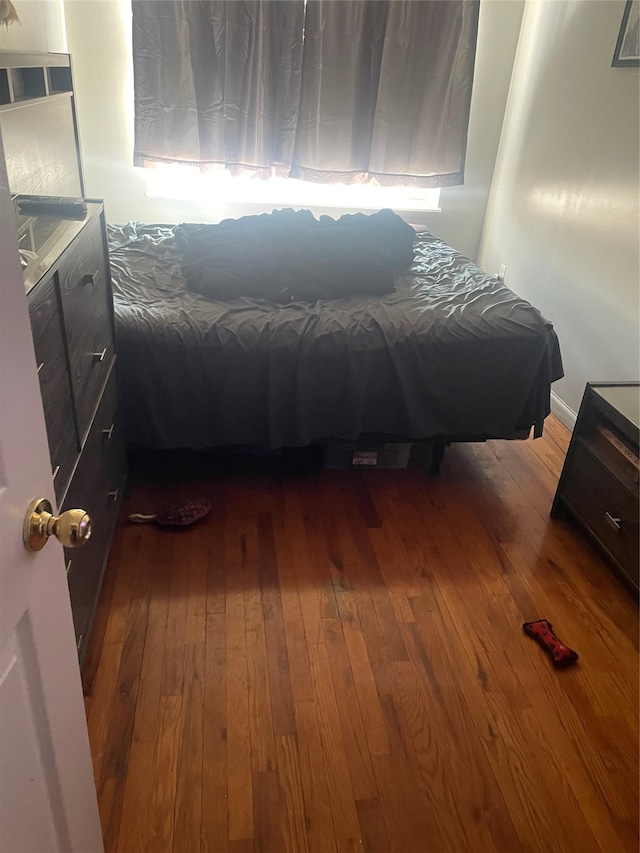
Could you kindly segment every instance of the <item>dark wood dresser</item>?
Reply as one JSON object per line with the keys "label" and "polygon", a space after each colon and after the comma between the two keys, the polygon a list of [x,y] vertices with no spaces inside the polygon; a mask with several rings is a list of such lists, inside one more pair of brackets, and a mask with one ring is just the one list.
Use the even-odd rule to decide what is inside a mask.
{"label": "dark wood dresser", "polygon": [[640,387],[639,383],[620,382],[616,383],[588,383],[585,391],[551,511],[552,518],[567,512],[580,523],[606,556],[621,579],[637,596],[640,585],[639,575],[640,555],[639,531],[640,419]]}
{"label": "dark wood dresser", "polygon": [[72,508],[86,509],[92,520],[92,537],[83,547],[65,551],[70,595],[80,661],[84,654],[126,478],[126,453],[119,420],[115,369],[115,345],[113,311],[103,205],[98,201],[88,200],[86,218],[71,219],[58,215],[23,215],[16,209],[22,262],[49,443],[54,487],[59,512]]}

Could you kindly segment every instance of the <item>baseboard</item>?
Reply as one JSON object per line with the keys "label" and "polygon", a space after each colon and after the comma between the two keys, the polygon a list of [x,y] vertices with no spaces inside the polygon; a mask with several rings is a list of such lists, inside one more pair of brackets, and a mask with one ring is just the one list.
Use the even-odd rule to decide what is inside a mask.
{"label": "baseboard", "polygon": [[559,398],[555,392],[551,391],[551,411],[569,430],[573,431],[577,417],[577,413],[570,408],[564,401]]}

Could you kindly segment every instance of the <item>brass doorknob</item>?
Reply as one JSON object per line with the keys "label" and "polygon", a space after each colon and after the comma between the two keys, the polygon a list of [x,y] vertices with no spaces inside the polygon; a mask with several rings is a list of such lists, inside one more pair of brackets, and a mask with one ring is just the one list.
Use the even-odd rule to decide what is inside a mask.
{"label": "brass doorknob", "polygon": [[42,497],[31,502],[26,512],[23,528],[23,540],[25,547],[28,551],[38,551],[43,548],[50,536],[54,535],[65,547],[73,548],[83,546],[91,536],[92,528],[91,519],[83,509],[71,509],[64,512],[59,516],[53,516],[51,503]]}

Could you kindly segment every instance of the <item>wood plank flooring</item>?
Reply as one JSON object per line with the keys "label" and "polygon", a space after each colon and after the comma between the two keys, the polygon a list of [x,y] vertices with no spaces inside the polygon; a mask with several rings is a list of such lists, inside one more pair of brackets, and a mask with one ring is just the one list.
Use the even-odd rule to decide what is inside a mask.
{"label": "wood plank flooring", "polygon": [[[292,457],[230,461],[211,456],[147,456],[138,460],[111,554],[82,676],[106,852],[217,853],[326,853],[361,850],[371,853],[627,852],[638,850],[638,608],[591,546],[569,521],[551,521],[548,512],[570,436],[552,417],[541,440],[452,446],[446,453],[441,476],[435,479],[421,470],[326,471]],[[126,524],[126,512],[147,511],[192,497],[207,497],[213,504],[212,516],[195,527],[177,532]],[[557,672],[520,625],[536,618],[548,618],[562,639],[581,654],[575,668]]]}

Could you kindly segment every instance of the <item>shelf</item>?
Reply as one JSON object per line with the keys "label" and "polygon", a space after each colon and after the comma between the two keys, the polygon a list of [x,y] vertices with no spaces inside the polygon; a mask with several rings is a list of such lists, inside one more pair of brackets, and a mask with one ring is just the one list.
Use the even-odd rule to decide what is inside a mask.
{"label": "shelf", "polygon": [[7,104],[12,102],[11,97],[11,91],[9,81],[9,73],[7,69],[0,69],[0,104]]}
{"label": "shelf", "polygon": [[53,55],[54,62],[51,54],[4,54],[0,52],[0,106],[22,103],[62,93],[69,93],[73,92],[70,58],[68,54]]}
{"label": "shelf", "polygon": [[632,493],[637,493],[640,480],[640,472],[634,463],[624,457],[613,447],[607,447],[606,440],[596,434],[594,435],[578,436],[575,441],[583,446],[600,461],[603,466]]}
{"label": "shelf", "polygon": [[634,428],[636,432],[640,429],[640,388],[637,383],[617,383],[592,385],[591,390],[609,409],[612,414],[617,414],[626,420],[630,426]]}
{"label": "shelf", "polygon": [[54,67],[47,67],[48,90],[51,95],[55,94],[73,91],[71,69],[70,67]]}
{"label": "shelf", "polygon": [[47,95],[47,89],[45,73],[43,68],[28,67],[24,68],[11,69],[9,72],[12,82],[15,102],[44,97]]}

